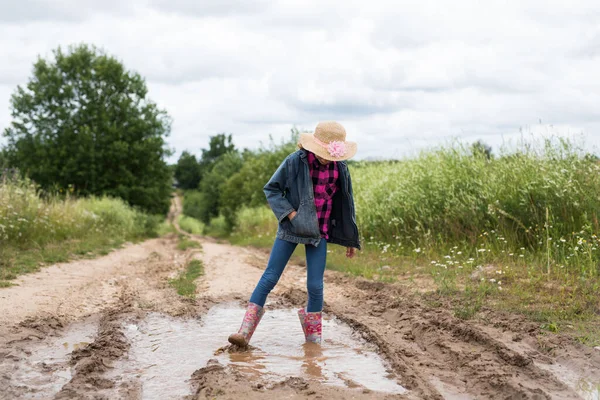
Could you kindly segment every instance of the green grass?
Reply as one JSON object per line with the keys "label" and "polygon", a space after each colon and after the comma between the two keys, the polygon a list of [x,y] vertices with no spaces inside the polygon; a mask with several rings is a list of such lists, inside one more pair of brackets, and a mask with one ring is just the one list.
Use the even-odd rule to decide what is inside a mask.
{"label": "green grass", "polygon": [[197,235],[202,235],[204,231],[204,224],[198,220],[194,218],[183,215],[178,216],[178,223],[181,229],[186,232]]}
{"label": "green grass", "polygon": [[598,220],[600,209],[600,164],[568,142],[556,140],[541,143],[536,146],[523,145],[518,153],[502,153],[491,159],[481,156],[473,156],[469,148],[459,145],[423,153],[418,157],[400,162],[357,163],[352,168],[358,224],[365,243],[372,243],[389,252],[410,256],[421,255],[435,261],[437,257],[449,255],[451,250],[459,251],[467,258],[473,258],[482,263],[490,262],[515,264],[514,259],[521,257],[534,274],[577,275],[584,277],[600,277],[600,227]]}
{"label": "green grass", "polygon": [[178,238],[177,250],[178,249],[184,251],[189,249],[192,248],[201,248],[201,244],[195,240],[190,238],[186,235],[180,234]]}
{"label": "green grass", "polygon": [[88,258],[92,258],[110,253],[113,250],[120,247],[124,243],[123,239],[114,239],[99,235],[93,235],[85,237],[81,240],[68,240],[56,243],[47,244],[43,247],[25,249],[25,250],[12,246],[7,247],[0,250],[0,280],[11,280],[22,274],[37,272],[44,266],[62,262],[66,262],[73,259]]}
{"label": "green grass", "polygon": [[204,230],[204,234],[217,238],[228,238],[230,235],[230,231],[227,226],[224,216],[220,216],[212,219],[209,224],[205,226]]}
{"label": "green grass", "polygon": [[170,285],[175,288],[178,294],[185,297],[194,298],[196,293],[196,287],[195,280],[199,277],[204,274],[203,265],[200,260],[191,260],[187,265],[185,270],[175,279],[171,279],[169,282]]}
{"label": "green grass", "polygon": [[[44,265],[68,261],[75,258],[88,258],[106,254],[126,242],[135,242],[151,237],[155,237],[161,234],[163,217],[145,214],[131,207],[119,199],[90,197],[81,199],[41,192],[30,180],[13,177],[0,177],[0,266],[0,281],[7,282],[16,278],[20,274],[36,272]],[[7,287],[5,282],[0,287]]]}
{"label": "green grass", "polygon": [[161,237],[172,233],[176,233],[176,231],[174,225],[170,222],[168,221],[164,221],[158,226],[157,231],[157,235]]}

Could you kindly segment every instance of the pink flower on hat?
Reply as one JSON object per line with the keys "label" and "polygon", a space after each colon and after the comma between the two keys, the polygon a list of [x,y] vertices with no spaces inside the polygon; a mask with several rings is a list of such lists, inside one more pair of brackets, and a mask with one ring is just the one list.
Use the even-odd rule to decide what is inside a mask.
{"label": "pink flower on hat", "polygon": [[327,149],[330,155],[337,158],[339,157],[343,157],[346,153],[346,145],[344,142],[338,141],[332,141],[327,145]]}

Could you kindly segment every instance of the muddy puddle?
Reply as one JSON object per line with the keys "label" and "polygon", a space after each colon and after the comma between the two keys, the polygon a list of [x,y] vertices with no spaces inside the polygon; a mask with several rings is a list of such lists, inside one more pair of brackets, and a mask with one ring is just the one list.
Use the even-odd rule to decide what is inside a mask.
{"label": "muddy puddle", "polygon": [[280,381],[290,376],[316,380],[324,384],[398,394],[407,391],[398,384],[383,359],[378,356],[374,347],[356,335],[350,327],[331,317],[324,321],[324,342],[322,346],[304,344],[304,337],[295,310],[271,310],[266,313],[252,340],[253,350],[234,354],[218,351],[227,341],[227,336],[238,328],[245,310],[236,304],[214,306],[201,320],[181,320],[158,314],[149,314],[142,322],[124,324],[125,333],[132,345],[128,357],[115,365],[114,379],[141,382],[143,398],[178,398],[190,394],[188,380],[194,371],[205,366],[209,359],[216,359],[222,364],[234,368],[253,382],[267,384]]}
{"label": "muddy puddle", "polygon": [[559,363],[549,365],[547,364],[536,364],[539,368],[550,372],[562,382],[577,392],[583,400],[600,400],[600,381],[594,382],[594,378],[579,375],[574,372],[566,365],[562,365]]}
{"label": "muddy puddle", "polygon": [[14,350],[12,359],[0,366],[4,373],[10,372],[10,386],[19,388],[17,396],[30,399],[45,399],[52,398],[72,377],[72,369],[70,363],[70,353],[74,350],[84,347],[93,341],[97,332],[98,318],[93,318],[72,324],[56,336],[52,336],[32,345],[28,344],[26,350]]}

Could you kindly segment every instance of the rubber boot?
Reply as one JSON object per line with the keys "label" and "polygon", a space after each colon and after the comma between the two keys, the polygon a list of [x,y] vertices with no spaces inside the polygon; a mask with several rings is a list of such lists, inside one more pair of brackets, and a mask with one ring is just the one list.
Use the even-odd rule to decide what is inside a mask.
{"label": "rubber boot", "polygon": [[321,344],[322,332],[322,312],[306,312],[304,323],[304,327],[306,331],[306,341],[312,343]]}
{"label": "rubber boot", "polygon": [[264,313],[264,308],[254,303],[248,303],[247,309],[241,326],[238,332],[229,336],[228,340],[231,344],[243,347],[247,347],[254,332]]}
{"label": "rubber boot", "polygon": [[306,314],[306,312],[304,308],[298,310],[298,315],[303,331],[306,340],[306,338],[307,334],[305,322]]}

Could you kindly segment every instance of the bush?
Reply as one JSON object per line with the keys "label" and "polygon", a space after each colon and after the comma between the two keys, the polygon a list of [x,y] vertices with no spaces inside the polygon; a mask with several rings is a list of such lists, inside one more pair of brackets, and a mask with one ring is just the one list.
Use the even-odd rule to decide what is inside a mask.
{"label": "bush", "polygon": [[296,150],[297,135],[294,133],[290,141],[282,143],[278,145],[271,143],[270,148],[265,148],[253,153],[247,155],[242,166],[238,169],[236,173],[230,176],[221,188],[220,211],[226,220],[229,232],[236,224],[236,217],[238,210],[244,207],[257,207],[266,204],[265,196],[262,189],[271,177],[283,160],[290,154]]}
{"label": "bush", "polygon": [[196,190],[184,191],[183,208],[183,214],[190,217],[200,220],[200,219],[203,197],[202,193]]}
{"label": "bush", "polygon": [[[200,205],[200,220],[207,225],[211,219],[218,216],[222,207],[221,203],[223,188],[228,178],[233,175],[242,168],[243,162],[242,156],[236,152],[231,152],[223,155],[214,165],[208,174],[204,176],[200,184],[200,190],[203,195],[203,199]],[[233,225],[227,220],[229,228]]]}
{"label": "bush", "polygon": [[159,225],[162,221],[162,217],[145,214],[131,207],[124,200],[105,197],[101,198],[92,197],[79,199],[67,195],[43,193],[31,180],[5,176],[0,179],[0,240],[4,244],[27,248],[31,246],[43,246],[50,243],[73,239],[81,240],[92,235],[102,235],[110,238],[127,240],[155,235]]}
{"label": "bush", "polygon": [[204,226],[201,222],[194,218],[180,214],[179,218],[178,223],[181,229],[189,233],[199,235],[203,234]]}

